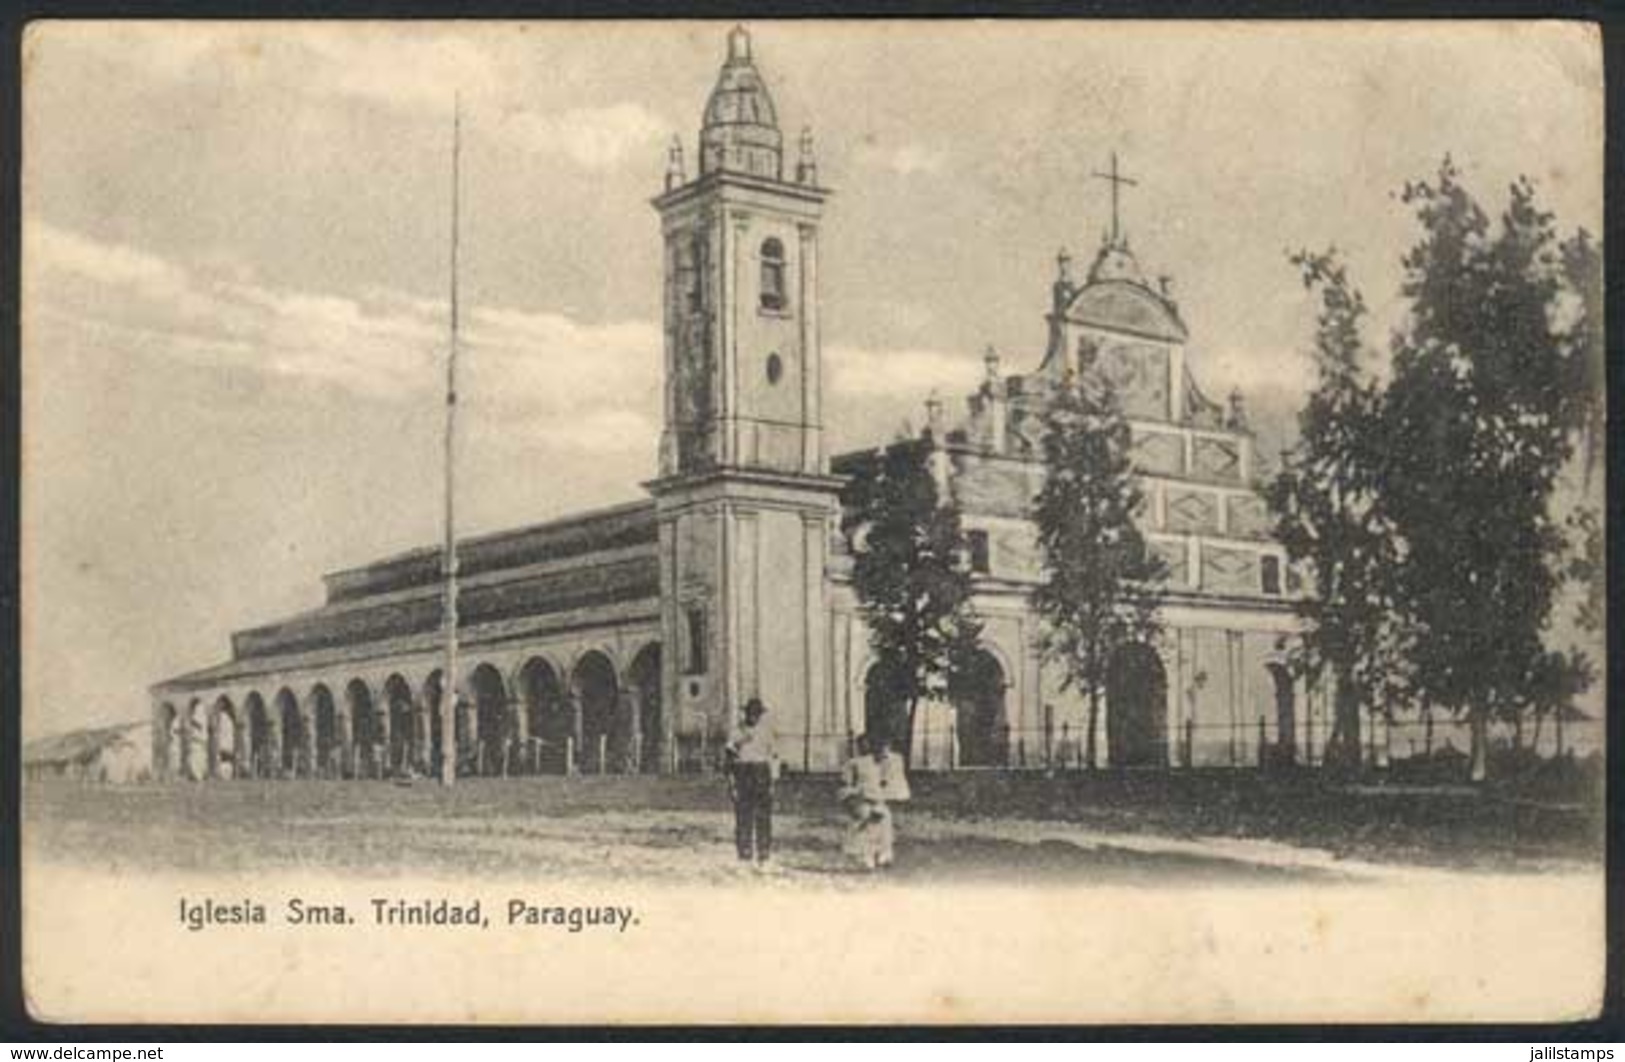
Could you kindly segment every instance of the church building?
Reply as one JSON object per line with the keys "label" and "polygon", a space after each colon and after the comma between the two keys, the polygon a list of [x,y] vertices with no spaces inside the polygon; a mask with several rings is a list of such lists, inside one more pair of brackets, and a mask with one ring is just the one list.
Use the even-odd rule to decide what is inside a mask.
{"label": "church building", "polygon": [[[874,704],[869,639],[851,583],[851,557],[839,530],[843,470],[867,454],[829,455],[825,449],[818,257],[821,221],[834,196],[821,182],[808,134],[788,150],[747,32],[736,28],[703,115],[693,175],[675,145],[655,207],[664,251],[664,425],[646,500],[459,542],[459,672],[449,684],[442,670],[443,551],[432,546],[327,575],[321,607],[232,635],[230,660],[152,686],[154,773],[166,777],[373,777],[431,773],[449,733],[459,774],[674,772],[709,769],[748,698],[768,704],[788,770],[835,770]],[[920,711],[912,748],[916,770],[1079,765],[1088,709],[1038,651],[1040,623],[1029,602],[1041,565],[1029,508],[1042,480],[1040,414],[1062,378],[1086,365],[1110,378],[1132,423],[1133,455],[1146,494],[1145,533],[1169,569],[1161,638],[1114,660],[1096,737],[1106,765],[1147,768],[1317,762],[1327,734],[1326,704],[1285,666],[1298,626],[1291,599],[1301,591],[1269,529],[1241,396],[1215,404],[1197,386],[1187,328],[1165,285],[1149,283],[1113,215],[1113,227],[1085,272],[1062,255],[1047,306],[1049,346],[1024,373],[989,351],[982,384],[959,404],[929,401],[925,431],[940,489],[961,507],[984,634],[976,668],[946,700]],[[448,685],[461,692],[452,726],[440,725]]]}

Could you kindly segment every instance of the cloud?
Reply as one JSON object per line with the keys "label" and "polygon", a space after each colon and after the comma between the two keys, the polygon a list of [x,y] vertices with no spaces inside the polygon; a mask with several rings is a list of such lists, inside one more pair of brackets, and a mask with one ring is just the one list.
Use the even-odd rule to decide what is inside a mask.
{"label": "cloud", "polygon": [[866,147],[860,150],[859,156],[860,160],[906,177],[918,174],[933,174],[943,171],[948,161],[948,154],[946,150],[915,142],[910,142],[894,147]]}
{"label": "cloud", "polygon": [[186,273],[161,258],[118,243],[99,242],[44,223],[30,225],[25,243],[25,264],[34,270],[75,275],[102,286],[127,289],[151,298],[183,303],[190,293]]}
{"label": "cloud", "polygon": [[832,394],[855,398],[924,399],[933,389],[947,396],[969,393],[976,387],[984,370],[979,357],[969,354],[954,354],[932,349],[874,349],[836,343],[825,349],[825,363]]}
{"label": "cloud", "polygon": [[487,48],[466,37],[434,34],[312,32],[295,38],[315,55],[305,86],[313,92],[354,98],[410,111],[448,114],[457,95],[466,103],[496,98],[504,82],[497,61]]}
{"label": "cloud", "polygon": [[515,53],[511,37],[457,35],[425,29],[357,32],[347,27],[305,27],[294,33],[251,27],[222,25],[159,30],[149,27],[119,27],[71,36],[72,47],[149,82],[194,86],[218,82],[268,98],[296,93],[324,107],[361,103],[439,122],[445,121],[460,98],[467,133],[483,133],[539,153],[561,157],[588,171],[599,172],[615,167],[630,154],[656,148],[674,131],[675,125],[644,105],[628,101],[551,111],[534,109],[523,64],[529,53]]}
{"label": "cloud", "polygon": [[[96,334],[102,342],[127,351],[336,389],[375,402],[409,401],[440,386],[448,340],[446,305],[388,289],[369,288],[354,296],[282,289],[240,278],[221,279],[136,248],[96,240],[35,218],[25,223],[25,319],[44,319]],[[509,424],[570,424],[583,437],[611,441],[635,432],[650,433],[649,409],[659,410],[660,328],[646,321],[586,323],[558,313],[476,305],[465,309],[461,387],[467,403]]]}
{"label": "cloud", "polygon": [[1220,345],[1212,348],[1194,349],[1190,355],[1191,369],[1203,389],[1216,399],[1222,398],[1238,387],[1246,397],[1284,391],[1302,395],[1314,384],[1314,367],[1307,353],[1300,349],[1247,346]]}
{"label": "cloud", "polygon": [[562,155],[582,168],[594,172],[612,169],[632,153],[645,154],[655,150],[671,136],[674,127],[669,121],[640,105],[623,102],[606,107],[578,108],[550,114],[522,110],[511,115],[502,122],[503,135],[538,153]]}

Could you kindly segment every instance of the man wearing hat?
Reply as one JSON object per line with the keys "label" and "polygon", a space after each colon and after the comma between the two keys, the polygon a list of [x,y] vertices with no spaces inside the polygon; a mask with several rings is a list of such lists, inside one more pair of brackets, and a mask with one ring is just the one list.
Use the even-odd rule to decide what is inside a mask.
{"label": "man wearing hat", "polygon": [[760,699],[752,697],[743,708],[744,721],[726,747],[726,763],[736,815],[736,844],[739,859],[763,868],[770,864],[773,786],[778,774],[779,762],[766,707]]}

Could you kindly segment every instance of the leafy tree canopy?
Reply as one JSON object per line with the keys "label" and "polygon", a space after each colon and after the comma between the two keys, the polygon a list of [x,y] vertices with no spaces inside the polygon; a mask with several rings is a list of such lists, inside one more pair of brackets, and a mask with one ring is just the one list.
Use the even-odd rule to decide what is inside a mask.
{"label": "leafy tree canopy", "polygon": [[1044,561],[1044,577],[1033,593],[1033,605],[1045,621],[1040,644],[1046,656],[1063,664],[1063,685],[1087,691],[1090,708],[1085,757],[1093,767],[1100,696],[1113,655],[1123,646],[1153,640],[1159,629],[1157,610],[1168,569],[1150,549],[1136,520],[1145,501],[1130,459],[1131,432],[1108,382],[1087,371],[1056,388],[1044,416],[1043,454],[1046,476],[1032,508]]}
{"label": "leafy tree canopy", "polygon": [[928,438],[900,441],[852,465],[843,498],[842,529],[854,558],[853,585],[869,631],[882,686],[897,700],[897,710],[886,735],[907,750],[919,701],[944,696],[968,665],[979,643],[981,624],[972,605],[973,586],[959,511],[952,499],[941,496],[930,466],[935,444]]}

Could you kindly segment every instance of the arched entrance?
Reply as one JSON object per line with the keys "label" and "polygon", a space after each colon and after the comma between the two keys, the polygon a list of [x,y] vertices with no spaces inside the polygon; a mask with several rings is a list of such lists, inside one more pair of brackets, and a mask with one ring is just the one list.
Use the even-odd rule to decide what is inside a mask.
{"label": "arched entrance", "polygon": [[1112,766],[1165,766],[1167,762],[1166,719],[1166,675],[1158,654],[1146,644],[1124,646],[1113,656],[1108,671],[1106,695],[1108,758]]}
{"label": "arched entrance", "polygon": [[350,746],[341,770],[345,777],[375,777],[379,774],[380,740],[380,725],[371,690],[364,680],[355,677],[345,687],[346,713],[350,722]]}
{"label": "arched entrance", "polygon": [[1006,685],[1004,671],[997,658],[985,650],[978,650],[950,687],[950,699],[955,709],[959,766],[968,767],[1004,766],[1008,764],[1008,734],[1005,701]]}
{"label": "arched entrance", "polygon": [[308,775],[308,762],[304,753],[306,746],[305,723],[297,699],[290,689],[283,688],[275,696],[275,707],[280,737],[279,762],[275,765],[281,777],[301,777]]}
{"label": "arched entrance", "polygon": [[155,769],[161,778],[172,778],[177,777],[180,763],[177,730],[178,712],[171,702],[163,702],[159,707],[157,715],[155,742]]}
{"label": "arched entrance", "polygon": [[865,677],[864,710],[864,732],[872,739],[885,738],[894,748],[906,751],[907,711],[906,700],[898,683],[883,666],[877,663],[869,668]]}
{"label": "arched entrance", "polygon": [[1271,679],[1276,727],[1275,759],[1277,763],[1289,766],[1296,762],[1295,693],[1292,675],[1287,667],[1279,663],[1271,663],[1266,666]]}
{"label": "arched entrance", "polygon": [[180,744],[181,770],[182,776],[190,780],[203,778],[206,768],[206,744],[204,738],[205,725],[200,717],[200,701],[192,700],[184,710],[180,723],[181,737]]}
{"label": "arched entrance", "polygon": [[584,771],[601,774],[608,769],[610,742],[615,727],[619,697],[619,689],[614,667],[606,655],[597,651],[589,651],[579,659],[572,675],[572,689],[579,707],[581,748],[577,758]]}
{"label": "arched entrance", "polygon": [[530,758],[529,769],[541,773],[564,774],[567,770],[567,740],[572,735],[573,727],[563,687],[557,673],[548,661],[540,657],[532,657],[521,667],[518,677],[518,693],[523,701],[533,753]]}
{"label": "arched entrance", "polygon": [[208,719],[207,760],[207,776],[213,778],[237,778],[243,772],[239,759],[239,747],[242,743],[235,707],[227,696],[221,695],[211,708]]}
{"label": "arched entrance", "polygon": [[319,684],[312,688],[311,697],[314,728],[315,761],[310,771],[311,777],[326,778],[336,776],[338,769],[338,761],[342,746],[337,707],[334,697],[326,685]]}
{"label": "arched entrance", "polygon": [[658,773],[662,767],[664,732],[661,692],[661,652],[659,644],[651,644],[644,647],[634,658],[628,672],[628,684],[633,692],[638,723],[637,769],[644,773]]}
{"label": "arched entrance", "polygon": [[442,768],[442,753],[444,736],[442,722],[443,678],[441,670],[434,670],[426,680],[423,695],[428,723],[427,762],[427,774],[439,778]]}
{"label": "arched entrance", "polygon": [[414,772],[427,773],[430,768],[424,758],[422,742],[426,736],[420,734],[411,685],[401,674],[390,674],[383,685],[384,710],[380,715],[380,731],[378,741],[382,750],[380,772],[385,774],[400,775]]}
{"label": "arched entrance", "polygon": [[252,692],[244,699],[244,713],[248,730],[248,754],[245,772],[249,777],[264,778],[272,775],[280,755],[273,751],[273,723],[262,696],[257,692]]}
{"label": "arched entrance", "polygon": [[482,663],[474,669],[470,677],[470,689],[475,709],[475,731],[470,766],[474,774],[484,776],[505,775],[508,770],[507,711],[507,692],[501,673],[488,663]]}

